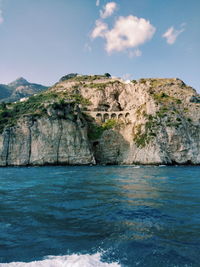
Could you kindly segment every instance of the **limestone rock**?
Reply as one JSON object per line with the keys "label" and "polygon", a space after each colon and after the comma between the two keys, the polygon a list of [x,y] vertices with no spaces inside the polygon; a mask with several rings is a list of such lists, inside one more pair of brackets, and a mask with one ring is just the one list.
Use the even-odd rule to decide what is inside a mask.
{"label": "limestone rock", "polygon": [[[43,165],[50,164],[54,165],[61,164],[120,164],[200,164],[200,97],[195,90],[178,79],[143,79],[127,83],[120,79],[101,76],[91,76],[69,75],[46,92],[29,100],[21,106],[17,104],[0,111],[0,116],[7,114],[8,118],[3,118],[0,129],[4,129],[0,135],[0,166],[18,165]],[[14,122],[9,116],[15,111]]]}
{"label": "limestone rock", "polygon": [[62,118],[40,117],[36,118],[30,117],[26,117],[19,120],[16,126],[5,129],[2,135],[0,135],[0,166],[10,166],[15,165],[15,166],[38,165],[59,165],[63,164],[68,165],[75,165],[95,164],[95,160],[87,137],[87,128],[80,119],[79,114],[74,118]]}

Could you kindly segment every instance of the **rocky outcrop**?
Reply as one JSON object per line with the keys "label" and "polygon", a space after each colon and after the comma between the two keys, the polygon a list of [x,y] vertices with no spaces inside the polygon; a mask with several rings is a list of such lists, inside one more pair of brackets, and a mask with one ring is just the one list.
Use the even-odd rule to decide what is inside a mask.
{"label": "rocky outcrop", "polygon": [[[74,75],[63,79],[48,91],[32,98],[24,103],[16,104],[0,111],[0,118],[4,119],[0,125],[2,130],[0,137],[0,166],[18,165],[73,164],[182,164],[200,164],[200,109],[199,96],[194,89],[186,85],[180,79],[141,79],[137,81],[125,82],[119,79],[109,78],[103,76],[84,76]],[[14,121],[10,118],[13,111],[17,112]],[[8,118],[1,117],[7,112]]]}
{"label": "rocky outcrop", "polygon": [[83,118],[80,113],[74,114],[70,114],[68,113],[61,117],[57,114],[52,114],[52,116],[44,116],[36,117],[28,116],[20,119],[15,126],[6,129],[0,137],[0,166],[7,166],[46,165],[60,165],[64,164],[69,165],[75,165],[95,164],[95,160],[93,156],[87,136],[87,128]]}

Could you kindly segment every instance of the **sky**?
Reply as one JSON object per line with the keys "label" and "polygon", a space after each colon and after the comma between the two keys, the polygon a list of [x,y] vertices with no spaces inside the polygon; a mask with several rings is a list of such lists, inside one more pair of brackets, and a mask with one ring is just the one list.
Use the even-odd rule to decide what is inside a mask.
{"label": "sky", "polygon": [[116,0],[112,1],[98,0],[0,0],[0,83],[8,83],[21,76],[32,82],[51,85],[58,81],[62,76],[69,73],[92,74],[103,74],[107,72],[114,76],[121,77],[125,79],[156,78],[166,78],[177,77],[200,92],[200,0]]}

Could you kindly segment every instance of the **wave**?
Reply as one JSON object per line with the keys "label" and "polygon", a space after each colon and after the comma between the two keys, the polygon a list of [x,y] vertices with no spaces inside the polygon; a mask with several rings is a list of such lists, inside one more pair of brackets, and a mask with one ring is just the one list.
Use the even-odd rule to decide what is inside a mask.
{"label": "wave", "polygon": [[69,267],[117,267],[121,266],[117,263],[110,263],[102,262],[101,259],[101,253],[97,253],[92,255],[87,254],[83,255],[74,254],[65,256],[49,256],[44,258],[44,260],[31,262],[27,263],[23,262],[0,263],[0,267],[64,267],[62,266]]}

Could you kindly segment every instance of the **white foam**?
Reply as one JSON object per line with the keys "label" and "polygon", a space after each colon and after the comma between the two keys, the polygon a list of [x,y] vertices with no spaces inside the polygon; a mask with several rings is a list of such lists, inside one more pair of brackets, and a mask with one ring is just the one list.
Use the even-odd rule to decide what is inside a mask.
{"label": "white foam", "polygon": [[28,263],[21,262],[1,263],[0,262],[0,267],[116,267],[121,266],[117,263],[106,263],[101,261],[101,253],[97,253],[92,255],[87,254],[83,255],[74,254],[66,256],[49,256],[44,259],[44,260],[40,261],[36,261]]}

